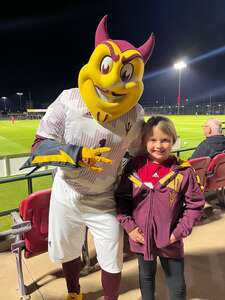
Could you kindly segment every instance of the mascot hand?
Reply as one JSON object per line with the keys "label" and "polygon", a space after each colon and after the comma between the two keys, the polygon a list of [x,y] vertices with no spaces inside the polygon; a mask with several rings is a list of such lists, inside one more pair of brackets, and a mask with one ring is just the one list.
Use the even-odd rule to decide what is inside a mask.
{"label": "mascot hand", "polygon": [[96,166],[96,163],[99,162],[103,163],[112,164],[112,160],[109,159],[105,157],[102,157],[101,154],[107,152],[111,151],[111,148],[109,147],[91,148],[87,148],[83,147],[81,151],[81,160],[79,161],[79,165],[82,167],[86,167],[92,170],[92,171],[99,172],[103,171],[103,168]]}

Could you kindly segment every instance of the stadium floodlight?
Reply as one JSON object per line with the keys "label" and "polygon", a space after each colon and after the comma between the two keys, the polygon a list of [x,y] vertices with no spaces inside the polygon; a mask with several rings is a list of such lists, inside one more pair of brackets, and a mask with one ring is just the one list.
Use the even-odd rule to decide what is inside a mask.
{"label": "stadium floodlight", "polygon": [[21,112],[21,97],[23,96],[23,92],[15,92],[17,93],[15,94],[19,96],[20,106],[19,104],[20,110]]}
{"label": "stadium floodlight", "polygon": [[176,63],[175,62],[174,67],[175,69],[180,70],[187,67],[186,63],[184,61],[180,61]]}
{"label": "stadium floodlight", "polygon": [[178,109],[177,113],[179,114],[180,103],[181,97],[181,78],[182,70],[187,67],[186,63],[184,61],[180,61],[174,64],[174,69],[177,70],[178,70],[179,77],[178,78],[178,88],[177,103]]}
{"label": "stadium floodlight", "polygon": [[0,98],[3,100],[4,104],[4,110],[6,113],[6,103],[7,97],[3,96]]}

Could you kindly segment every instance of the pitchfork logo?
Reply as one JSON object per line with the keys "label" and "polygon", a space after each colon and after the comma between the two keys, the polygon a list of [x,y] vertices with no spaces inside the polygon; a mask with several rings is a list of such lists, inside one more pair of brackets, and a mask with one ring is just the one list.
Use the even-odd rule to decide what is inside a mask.
{"label": "pitchfork logo", "polygon": [[130,130],[132,126],[130,122],[128,122],[125,126],[126,133],[127,135]]}
{"label": "pitchfork logo", "polygon": [[90,118],[93,119],[93,118],[90,112],[88,112],[84,114],[85,119],[86,118]]}

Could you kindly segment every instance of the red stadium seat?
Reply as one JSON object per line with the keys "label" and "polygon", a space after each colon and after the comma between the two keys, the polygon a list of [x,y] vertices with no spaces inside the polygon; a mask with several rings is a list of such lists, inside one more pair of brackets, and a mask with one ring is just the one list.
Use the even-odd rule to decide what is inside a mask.
{"label": "red stadium seat", "polygon": [[[22,257],[22,250],[24,250],[24,254],[25,258],[27,258],[38,255],[42,253],[47,252],[48,248],[48,222],[50,199],[51,193],[51,189],[46,189],[30,194],[26,199],[22,200],[19,206],[19,212],[12,212],[13,223],[11,233],[16,236],[15,242],[11,246],[11,250],[16,256],[17,269],[18,277],[19,288],[22,298],[26,298],[28,291],[27,287],[24,282],[23,272]],[[84,266],[81,273],[84,275],[88,274],[99,269],[99,264],[91,265],[88,249],[87,234],[87,229],[86,231],[86,237],[84,245],[82,251],[82,258]]]}
{"label": "red stadium seat", "polygon": [[48,247],[48,219],[50,199],[51,193],[51,189],[46,189],[48,190],[43,190],[35,192],[30,195],[20,203],[19,210],[20,215],[23,221],[30,221],[32,225],[31,230],[25,233],[24,232],[25,250],[25,257],[27,258],[47,251]]}
{"label": "red stadium seat", "polygon": [[211,159],[207,156],[203,156],[205,157],[202,157],[191,159],[189,161],[193,168],[195,169],[196,173],[199,177],[201,186],[205,189],[206,179],[206,175],[209,164]]}
{"label": "red stadium seat", "polygon": [[225,181],[225,153],[221,153],[219,154],[218,154],[212,158],[207,171],[206,185],[205,190],[207,191],[216,190],[217,192],[217,197],[219,201],[219,205],[224,207],[225,205],[224,193]]}
{"label": "red stadium seat", "polygon": [[48,247],[48,217],[49,207],[50,201],[51,189],[47,189],[41,191],[35,192],[31,194],[25,199],[20,203],[19,210],[19,215],[16,211],[12,213],[13,223],[12,228],[12,232],[16,237],[15,242],[11,246],[12,251],[16,256],[17,269],[18,277],[19,288],[22,298],[27,295],[27,288],[25,285],[23,275],[22,262],[21,253],[24,248],[24,254],[26,258],[40,254],[47,251]]}
{"label": "red stadium seat", "polygon": [[221,153],[219,154],[218,154],[212,158],[210,163],[208,167],[207,174],[206,186],[206,190],[214,190],[225,186],[225,153]]}

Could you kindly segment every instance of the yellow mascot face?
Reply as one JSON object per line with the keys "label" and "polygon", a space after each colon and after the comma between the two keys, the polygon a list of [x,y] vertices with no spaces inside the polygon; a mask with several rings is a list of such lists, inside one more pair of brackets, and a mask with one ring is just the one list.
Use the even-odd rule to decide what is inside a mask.
{"label": "yellow mascot face", "polygon": [[96,32],[96,47],[91,56],[88,63],[80,70],[78,81],[79,90],[84,101],[94,119],[102,123],[106,123],[118,118],[123,115],[135,106],[139,100],[143,92],[143,82],[142,82],[144,71],[145,55],[150,56],[154,42],[153,34],[148,41],[148,45],[144,45],[138,49],[137,49],[126,41],[115,41],[110,39],[107,34],[105,22],[107,17],[105,16],[100,23]]}

